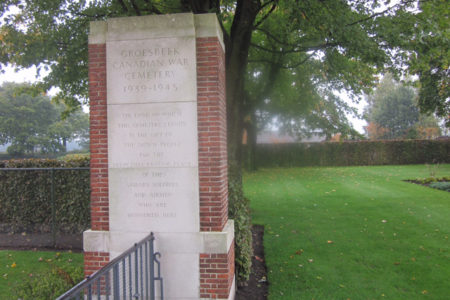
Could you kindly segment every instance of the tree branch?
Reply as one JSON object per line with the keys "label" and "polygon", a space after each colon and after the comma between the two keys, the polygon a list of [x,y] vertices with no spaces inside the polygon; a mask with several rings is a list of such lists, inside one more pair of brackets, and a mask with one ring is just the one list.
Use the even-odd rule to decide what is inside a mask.
{"label": "tree branch", "polygon": [[267,35],[266,36],[270,38],[279,44],[287,46],[289,46],[293,47],[295,45],[289,44],[287,43],[282,41],[276,37],[266,30],[261,28],[256,28],[254,29],[262,32]]}
{"label": "tree branch", "polygon": [[73,12],[73,14],[77,16],[84,17],[91,19],[96,20],[107,17],[112,16],[109,14],[103,14],[105,13],[99,14],[97,13],[92,15],[84,13],[85,12]]}
{"label": "tree branch", "polygon": [[145,11],[147,11],[152,12],[156,14],[162,14],[162,12],[158,9],[156,7],[152,2],[151,0],[145,0],[145,2],[151,7]]}
{"label": "tree branch", "polygon": [[352,26],[357,24],[362,23],[369,20],[381,15],[383,15],[391,10],[404,4],[408,4],[416,1],[412,0],[402,0],[401,2],[389,7],[382,11],[377,13],[375,13],[367,17],[353,22],[345,25],[346,26]]}
{"label": "tree branch", "polygon": [[137,16],[141,16],[141,12],[138,6],[135,1],[136,0],[130,0],[132,6],[135,11]]}
{"label": "tree branch", "polygon": [[[277,2],[274,2],[272,5],[272,6],[268,13],[261,18],[258,22],[258,23],[254,25],[254,28],[256,28],[260,26],[270,15],[275,9],[277,5]],[[261,11],[263,8],[263,7],[273,1],[270,1],[266,3],[261,7]]]}
{"label": "tree branch", "polygon": [[306,47],[300,47],[293,45],[291,46],[295,47],[294,49],[286,50],[279,50],[281,51],[266,48],[256,44],[252,43],[251,42],[251,46],[252,46],[263,51],[264,51],[277,54],[282,54],[297,53],[309,51],[313,50],[317,50],[326,49],[326,48],[338,46],[338,44],[336,43],[325,43],[318,45]]}
{"label": "tree branch", "polygon": [[249,63],[265,63],[272,64],[282,69],[292,69],[296,68],[301,65],[305,63],[314,55],[316,54],[317,50],[314,51],[314,52],[310,54],[304,59],[298,62],[291,65],[285,65],[268,60],[264,59],[252,60],[248,60]]}
{"label": "tree branch", "polygon": [[128,12],[129,11],[127,6],[126,5],[123,1],[124,0],[117,0],[121,6],[124,12]]}

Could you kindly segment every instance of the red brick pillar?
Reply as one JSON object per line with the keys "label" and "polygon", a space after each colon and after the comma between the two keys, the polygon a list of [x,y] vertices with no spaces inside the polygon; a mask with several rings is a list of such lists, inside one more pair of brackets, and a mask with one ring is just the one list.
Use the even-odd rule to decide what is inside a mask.
{"label": "red brick pillar", "polygon": [[[228,195],[226,109],[225,80],[225,56],[223,45],[217,36],[213,37],[197,37],[196,41],[197,53],[197,97],[198,119],[199,156],[200,217],[200,230],[204,232],[222,232],[228,220]],[[200,254],[200,297],[211,299],[229,299],[231,292],[234,296],[232,289],[234,281],[234,240],[226,253],[206,253]]]}
{"label": "red brick pillar", "polygon": [[226,109],[225,88],[225,73],[224,52],[217,37],[197,38],[197,95],[199,150],[199,173],[200,195],[200,231],[222,231],[228,219],[228,190],[227,167]]}
{"label": "red brick pillar", "polygon": [[[107,132],[107,108],[106,63],[106,43],[91,43],[90,41],[88,50],[89,58],[89,88],[90,110],[90,157],[91,207],[91,231],[109,231],[109,224],[108,179],[108,155]],[[96,271],[109,262],[109,252],[85,251],[84,254],[85,275],[89,275]]]}

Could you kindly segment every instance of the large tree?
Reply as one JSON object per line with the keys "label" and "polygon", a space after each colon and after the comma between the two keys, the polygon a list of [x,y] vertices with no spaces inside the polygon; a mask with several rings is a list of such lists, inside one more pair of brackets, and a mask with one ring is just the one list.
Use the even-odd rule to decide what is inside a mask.
{"label": "large tree", "polygon": [[437,121],[433,115],[420,114],[417,105],[417,94],[414,88],[398,82],[388,73],[383,78],[373,93],[367,97],[368,105],[366,109],[366,118],[369,124],[368,129],[369,138],[374,139],[394,139],[417,138],[427,138],[436,137],[440,132]]}
{"label": "large tree", "polygon": [[[419,1],[415,0],[384,1],[374,0],[222,0],[95,0],[91,1],[47,0],[4,0],[1,5],[0,12],[4,18],[0,34],[0,63],[11,63],[21,67],[35,66],[51,69],[40,87],[46,89],[56,85],[62,90],[57,97],[74,107],[81,101],[87,101],[87,38],[89,21],[121,16],[172,13],[190,11],[195,13],[216,12],[223,28],[226,54],[227,97],[230,191],[231,214],[233,214],[235,202],[242,198],[240,171],[241,157],[241,138],[244,120],[251,120],[265,104],[270,104],[271,111],[294,111],[288,108],[293,105],[305,115],[323,114],[324,120],[332,121],[337,115],[322,113],[326,105],[333,112],[331,90],[346,90],[356,94],[369,88],[377,81],[375,75],[387,68],[396,73],[409,69],[420,78],[421,97],[424,108],[448,116],[448,5],[446,0]],[[8,12],[8,7],[17,6],[17,12]],[[285,91],[279,90],[280,82],[284,83]],[[282,77],[288,81],[281,82]]]}
{"label": "large tree", "polygon": [[75,112],[69,118],[61,119],[61,114],[64,110],[63,105],[56,105],[50,101],[49,97],[41,95],[32,95],[22,92],[29,86],[10,83],[5,83],[0,88],[0,144],[10,144],[7,149],[7,152],[12,155],[18,155],[29,154],[37,152],[46,153],[66,152],[66,144],[68,141],[77,140],[81,141],[86,138],[86,134],[89,129],[89,122],[88,115],[80,110]]}
{"label": "large tree", "polygon": [[415,104],[416,96],[413,88],[397,83],[388,73],[383,79],[373,94],[368,97],[369,107],[367,117],[369,124],[376,124],[377,128],[382,128],[383,133],[377,138],[386,139],[395,139],[406,138],[410,136],[414,126],[419,120],[419,110]]}

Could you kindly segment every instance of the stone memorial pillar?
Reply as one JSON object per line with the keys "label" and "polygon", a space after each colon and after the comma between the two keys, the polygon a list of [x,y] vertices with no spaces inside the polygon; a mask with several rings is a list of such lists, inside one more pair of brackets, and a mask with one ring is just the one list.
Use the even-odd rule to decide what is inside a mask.
{"label": "stone memorial pillar", "polygon": [[234,228],[232,220],[228,220],[225,76],[224,46],[220,27],[215,14],[185,14],[117,18],[91,23],[89,39],[89,70],[91,134],[91,229],[84,233],[85,273],[90,274],[153,231],[156,237],[156,250],[162,254],[161,261],[165,299],[233,299],[235,286],[234,271]]}

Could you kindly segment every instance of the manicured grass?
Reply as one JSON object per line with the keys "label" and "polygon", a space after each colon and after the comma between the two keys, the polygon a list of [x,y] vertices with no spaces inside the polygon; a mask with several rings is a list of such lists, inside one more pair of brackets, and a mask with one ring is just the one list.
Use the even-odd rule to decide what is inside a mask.
{"label": "manicured grass", "polygon": [[0,299],[18,299],[14,297],[14,289],[18,289],[19,285],[27,280],[45,273],[49,271],[53,266],[64,267],[69,265],[76,266],[83,266],[83,257],[81,253],[62,252],[40,251],[26,251],[0,250]]}
{"label": "manicured grass", "polygon": [[405,166],[267,169],[244,175],[245,194],[251,201],[253,222],[265,226],[264,243],[270,293],[269,299],[450,299],[450,257],[449,253],[450,207],[450,193],[401,181],[407,179],[430,177],[430,171],[439,176],[450,176],[450,165],[431,166]]}

